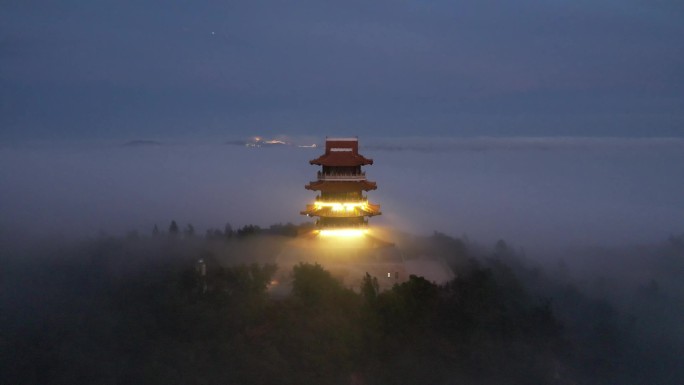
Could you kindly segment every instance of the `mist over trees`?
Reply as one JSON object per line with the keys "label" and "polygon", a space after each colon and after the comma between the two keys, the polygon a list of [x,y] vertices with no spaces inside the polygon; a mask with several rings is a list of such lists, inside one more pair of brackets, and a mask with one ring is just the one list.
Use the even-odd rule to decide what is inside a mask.
{"label": "mist over trees", "polygon": [[377,278],[365,274],[359,287],[347,287],[320,264],[298,264],[291,270],[292,290],[287,297],[269,295],[277,267],[273,260],[281,248],[307,227],[279,223],[264,229],[251,224],[234,230],[229,224],[198,237],[192,225],[173,222],[168,226],[155,226],[149,235],[130,232],[125,236],[104,236],[80,241],[57,241],[20,245],[6,241],[1,244],[0,299],[0,383],[25,384],[131,383],[170,384],[558,384],[644,384],[681,382],[684,372],[679,362],[684,353],[684,338],[680,322],[684,313],[681,273],[684,263],[684,236],[673,236],[659,244],[624,250],[603,250],[601,255],[618,254],[628,266],[641,266],[642,276],[630,280],[626,271],[599,270],[586,280],[562,262],[555,268],[541,267],[503,239],[490,247],[437,232],[428,237],[405,235],[398,245],[408,259],[427,254],[445,259],[457,277],[441,286],[416,275],[388,290],[380,292]]}

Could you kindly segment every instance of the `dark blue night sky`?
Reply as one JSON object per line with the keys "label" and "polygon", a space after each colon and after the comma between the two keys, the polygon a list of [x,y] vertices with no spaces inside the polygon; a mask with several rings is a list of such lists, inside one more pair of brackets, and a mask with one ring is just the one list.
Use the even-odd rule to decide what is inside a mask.
{"label": "dark blue night sky", "polygon": [[250,136],[255,134],[318,135],[335,132],[374,136],[539,136],[680,137],[684,135],[684,8],[678,1],[346,1],[342,2],[220,1],[3,1],[0,16],[0,141],[165,138],[218,138]]}

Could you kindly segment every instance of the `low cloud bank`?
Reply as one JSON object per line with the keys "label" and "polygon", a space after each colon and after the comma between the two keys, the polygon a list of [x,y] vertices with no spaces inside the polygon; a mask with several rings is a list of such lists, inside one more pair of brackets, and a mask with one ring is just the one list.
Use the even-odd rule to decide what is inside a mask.
{"label": "low cloud bank", "polygon": [[588,137],[486,137],[464,138],[429,138],[412,137],[408,138],[378,138],[368,141],[363,148],[370,150],[393,151],[418,151],[422,152],[445,151],[467,151],[522,150],[591,150],[614,149],[679,149],[684,150],[684,138],[669,137],[651,138]]}
{"label": "low cloud bank", "polygon": [[[684,138],[370,138],[360,137],[363,154],[376,160],[373,166],[367,167],[368,178],[378,182],[378,189],[367,194],[372,201],[382,204],[383,214],[371,223],[427,235],[436,230],[489,242],[499,238],[514,239],[528,249],[572,244],[587,245],[599,243],[612,245],[651,242],[664,236],[681,233],[684,208],[679,191],[684,190]],[[315,176],[316,168],[307,162],[320,154],[324,138],[278,137],[261,139],[289,143],[256,147],[228,145],[229,137],[207,143],[146,138],[130,141],[4,147],[0,151],[0,232],[22,232],[28,235],[123,233],[133,228],[146,233],[156,225],[175,219],[184,224],[193,224],[200,232],[229,222],[238,227],[250,223],[265,225],[273,221],[299,223],[312,220],[298,213],[316,194],[303,188]],[[318,148],[301,148],[302,143],[318,143]]]}

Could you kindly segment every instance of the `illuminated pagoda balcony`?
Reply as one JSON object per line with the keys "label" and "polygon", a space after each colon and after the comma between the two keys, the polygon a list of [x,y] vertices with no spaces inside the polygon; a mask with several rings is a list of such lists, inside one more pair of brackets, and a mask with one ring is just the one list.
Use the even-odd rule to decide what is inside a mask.
{"label": "illuminated pagoda balcony", "polygon": [[310,164],[321,166],[321,170],[317,171],[317,180],[311,182],[305,186],[306,189],[320,192],[313,204],[307,205],[305,210],[299,213],[312,217],[318,217],[316,224],[322,236],[325,230],[353,229],[352,233],[356,233],[360,229],[366,229],[368,222],[366,218],[381,214],[379,205],[370,203],[363,192],[377,189],[376,183],[366,179],[366,174],[361,168],[366,165],[372,165],[374,160],[366,158],[358,153],[358,138],[327,138],[325,154],[311,161]]}
{"label": "illuminated pagoda balcony", "polygon": [[342,202],[361,203],[368,202],[367,196],[362,195],[359,193],[344,193],[342,194],[335,194],[337,195],[328,194],[325,198],[320,195],[315,198],[315,202],[323,202],[321,203],[330,202],[339,202],[344,201]]}
{"label": "illuminated pagoda balcony", "polygon": [[368,225],[368,220],[364,219],[352,221],[333,221],[328,218],[321,218],[316,221],[316,224],[319,229],[323,228],[328,229],[366,229]]}
{"label": "illuminated pagoda balcony", "polygon": [[366,200],[364,201],[326,202],[319,201],[313,204],[307,205],[306,209],[300,213],[303,215],[314,216],[337,217],[375,216],[380,214],[380,205],[372,204]]}

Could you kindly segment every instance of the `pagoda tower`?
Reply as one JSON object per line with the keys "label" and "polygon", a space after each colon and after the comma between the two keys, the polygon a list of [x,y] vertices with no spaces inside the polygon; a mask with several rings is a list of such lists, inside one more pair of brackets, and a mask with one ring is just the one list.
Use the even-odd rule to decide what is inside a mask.
{"label": "pagoda tower", "polygon": [[326,138],[325,154],[315,159],[311,160],[309,164],[321,166],[321,170],[317,174],[317,180],[305,185],[306,189],[320,192],[313,204],[309,204],[301,214],[317,218],[316,225],[319,235],[359,236],[365,234],[368,224],[366,217],[381,215],[379,205],[369,203],[364,191],[375,190],[377,187],[375,182],[368,181],[361,167],[373,164],[373,160],[366,158],[358,153],[358,138]]}

